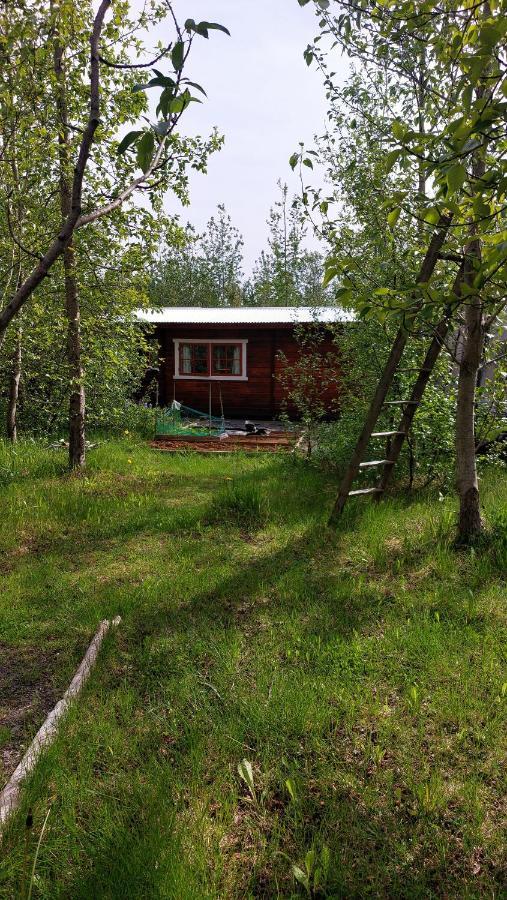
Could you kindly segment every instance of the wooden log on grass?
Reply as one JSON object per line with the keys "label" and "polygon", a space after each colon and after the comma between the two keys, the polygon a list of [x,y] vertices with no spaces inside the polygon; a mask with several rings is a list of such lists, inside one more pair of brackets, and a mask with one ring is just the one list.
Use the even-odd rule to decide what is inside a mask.
{"label": "wooden log on grass", "polygon": [[91,642],[83,659],[62,699],[56,704],[37,733],[13,774],[0,794],[0,836],[8,820],[18,807],[20,798],[21,786],[24,779],[33,772],[38,759],[43,750],[53,742],[57,734],[59,721],[67,711],[72,701],[81,691],[97,659],[103,639],[111,626],[115,627],[121,622],[121,617],[117,616],[112,620],[103,620],[100,624],[94,637]]}

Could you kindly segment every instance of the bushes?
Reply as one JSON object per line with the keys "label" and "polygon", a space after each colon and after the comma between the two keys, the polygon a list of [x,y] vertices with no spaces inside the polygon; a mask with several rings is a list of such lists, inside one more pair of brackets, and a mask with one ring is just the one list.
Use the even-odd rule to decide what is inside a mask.
{"label": "bushes", "polygon": [[129,400],[124,400],[106,411],[102,411],[101,415],[94,418],[90,424],[90,428],[114,436],[121,436],[127,431],[136,434],[145,439],[153,438],[155,431],[157,410],[152,407],[141,405]]}

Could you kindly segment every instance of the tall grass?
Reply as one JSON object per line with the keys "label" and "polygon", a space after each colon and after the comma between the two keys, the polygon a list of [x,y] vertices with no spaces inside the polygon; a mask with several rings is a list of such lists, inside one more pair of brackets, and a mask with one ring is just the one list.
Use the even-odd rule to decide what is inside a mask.
{"label": "tall grass", "polygon": [[[67,475],[63,453],[32,447],[0,448],[0,460],[15,474],[2,486],[0,628],[3,726],[2,747],[28,741],[42,719],[44,690],[62,694],[100,618],[122,614],[122,626],[106,639],[96,670],[23,794],[22,807],[5,836],[0,855],[0,898],[24,897],[33,870],[32,898],[148,897],[186,898],[314,897],[502,897],[504,826],[501,814],[505,785],[503,750],[507,719],[507,636],[505,542],[506,474],[502,468],[485,474],[481,489],[490,531],[484,546],[473,552],[454,549],[455,500],[431,494],[396,496],[381,504],[350,503],[336,533],[324,526],[337,486],[332,476],[276,456],[173,456],[149,450],[129,435],[122,441],[105,443],[90,453],[86,475]],[[25,823],[29,808],[35,822],[28,835]]]}

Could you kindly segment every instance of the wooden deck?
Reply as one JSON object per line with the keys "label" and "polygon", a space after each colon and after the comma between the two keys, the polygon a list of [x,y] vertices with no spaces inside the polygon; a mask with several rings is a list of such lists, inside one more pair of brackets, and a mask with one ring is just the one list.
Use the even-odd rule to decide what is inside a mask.
{"label": "wooden deck", "polygon": [[228,453],[240,451],[245,452],[272,452],[292,450],[297,440],[296,432],[278,431],[272,431],[267,435],[224,435],[216,438],[191,436],[161,436],[150,442],[151,447],[158,450],[175,453],[189,450],[200,453]]}

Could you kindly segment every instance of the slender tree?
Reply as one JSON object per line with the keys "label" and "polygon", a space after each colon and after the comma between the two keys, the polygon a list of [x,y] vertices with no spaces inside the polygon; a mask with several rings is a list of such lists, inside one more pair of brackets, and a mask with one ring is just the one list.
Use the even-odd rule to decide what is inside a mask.
{"label": "slender tree", "polygon": [[[420,237],[430,228],[445,224],[445,238],[429,276],[401,289],[381,284],[373,293],[373,304],[382,308],[382,314],[405,318],[411,309],[418,309],[419,319],[436,327],[451,295],[450,284],[442,284],[449,262],[457,265],[460,283],[458,292],[464,316],[463,349],[460,365],[456,449],[460,505],[459,538],[468,543],[480,533],[481,524],[474,441],[474,396],[484,331],[505,303],[507,251],[502,235],[505,229],[505,189],[507,166],[504,158],[506,74],[505,37],[507,30],[506,4],[501,0],[480,0],[472,5],[460,2],[429,2],[417,7],[400,0],[388,0],[372,7],[367,2],[332,2],[317,3],[321,32],[318,42],[306,50],[307,62],[316,61],[325,72],[330,93],[334,87],[320,39],[329,33],[354,58],[360,59],[365,73],[382,73],[393,97],[385,113],[390,132],[385,141],[386,162],[395,182],[382,204],[388,229],[400,228],[408,219],[417,222]],[[333,253],[328,264],[328,278],[341,277],[341,302],[353,296],[360,310],[372,306],[372,297],[362,296],[342,259]],[[417,100],[421,86],[421,66],[414,66],[412,60],[419,60],[424,46],[424,123],[418,115]],[[404,178],[411,169],[419,175],[416,191]],[[422,178],[430,186],[422,196]]]}
{"label": "slender tree", "polygon": [[[81,347],[80,306],[79,302],[75,244],[72,236],[64,248],[63,259],[65,290],[65,307],[67,319],[67,360],[70,378],[69,422],[69,465],[72,470],[85,465],[85,399]],[[63,58],[63,47],[59,31],[60,22],[57,18],[55,22],[54,55],[54,68],[56,83],[56,99],[58,134],[60,207],[63,225],[71,213],[72,199],[71,193],[69,127],[67,107],[67,89]]]}
{"label": "slender tree", "polygon": [[[196,34],[207,38],[212,30],[227,31],[222,25],[187,19],[184,26],[180,26],[169,2],[155,4],[149,18],[144,13],[132,27],[130,45],[121,40],[121,30],[128,22],[124,5],[117,4],[112,0],[102,0],[90,24],[89,35],[89,56],[90,78],[88,94],[88,111],[76,128],[81,136],[72,162],[73,172],[70,195],[70,211],[47,245],[29,274],[16,289],[0,313],[0,340],[4,337],[6,328],[64,253],[75,232],[124,207],[140,188],[151,192],[169,187],[176,173],[181,178],[190,162],[198,168],[204,169],[207,153],[220,146],[215,136],[207,143],[180,138],[177,130],[182,114],[194,99],[191,88],[203,92],[201,87],[190,82],[183,73]],[[101,104],[101,84],[102,70],[126,74],[126,86],[130,86],[132,70],[156,65],[161,60],[170,60],[171,74],[167,76],[156,70],[153,78],[139,88],[140,92],[152,87],[161,90],[156,122],[130,132],[117,147],[121,154],[136,149],[136,162],[142,173],[130,178],[129,168],[120,168],[117,183],[108,187],[109,198],[104,199],[104,191],[100,190],[85,198],[88,209],[83,208],[87,174],[103,112]],[[129,47],[138,46],[139,27],[168,15],[174,24],[175,39],[157,53],[156,60],[149,62],[129,63],[124,60]],[[15,66],[26,53],[25,41],[26,31],[25,23],[21,21],[17,28],[8,30],[9,41],[2,49],[9,66]],[[32,36],[36,42],[40,41],[38,34],[47,30],[48,10],[43,6],[42,11],[37,10],[29,17]],[[102,51],[101,41],[105,30],[111,32],[113,49],[118,51],[113,60]],[[133,101],[130,116],[131,121],[139,115],[139,105]],[[115,19],[106,26],[105,19],[111,6],[115,11]],[[69,15],[74,15],[75,7],[72,3],[66,9]],[[100,161],[93,156],[93,167],[96,171]],[[23,19],[24,11],[19,11],[19,18]],[[76,56],[83,56],[83,47]],[[116,84],[115,93],[121,92]]]}
{"label": "slender tree", "polygon": [[307,236],[307,225],[296,200],[289,201],[287,185],[279,181],[278,185],[280,193],[279,198],[271,209],[267,222],[268,232],[267,250],[262,251],[254,267],[253,274],[246,287],[246,296],[248,304],[281,306],[302,305],[316,306],[325,305],[330,299],[330,294],[322,286],[324,260],[320,253],[305,246],[305,240]]}

